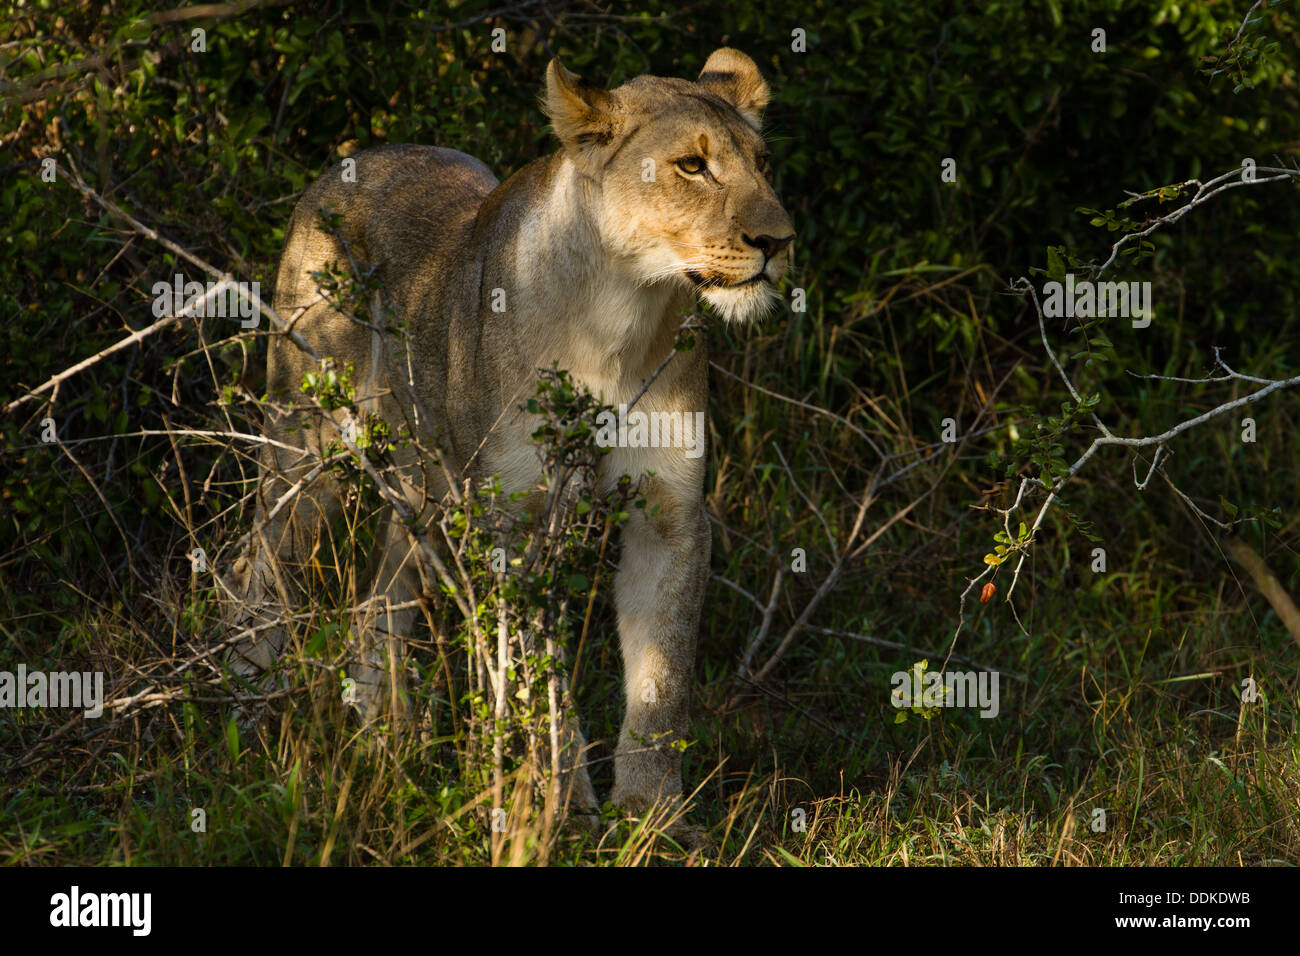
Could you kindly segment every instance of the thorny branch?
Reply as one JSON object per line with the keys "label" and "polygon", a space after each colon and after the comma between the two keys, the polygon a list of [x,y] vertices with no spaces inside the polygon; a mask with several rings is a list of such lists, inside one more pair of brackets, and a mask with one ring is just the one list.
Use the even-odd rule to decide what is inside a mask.
{"label": "thorny branch", "polygon": [[[1090,416],[1098,434],[1052,486],[1036,513],[1027,538],[1011,546],[1018,555],[1011,582],[1003,598],[1010,603],[1029,549],[1051,506],[1059,500],[1063,488],[1076,476],[1101,448],[1113,446],[1137,449],[1155,446],[1156,451],[1145,478],[1139,481],[1134,460],[1134,482],[1141,491],[1157,472],[1182,501],[1192,507],[1197,514],[1223,529],[1232,526],[1205,513],[1157,467],[1168,452],[1167,443],[1189,431],[1236,409],[1259,401],[1272,393],[1300,385],[1300,376],[1272,379],[1238,373],[1227,365],[1216,347],[1214,370],[1201,380],[1162,376],[1144,376],[1149,378],[1194,383],[1236,381],[1261,386],[1250,393],[1217,406],[1155,435],[1134,438],[1118,436],[1094,413]],[[1203,183],[1195,179],[1179,184],[1179,188],[1196,187],[1195,195],[1181,207],[1153,220],[1141,230],[1124,235],[1112,246],[1110,255],[1095,273],[1102,276],[1126,245],[1178,220],[1227,189],[1285,181],[1300,183],[1300,168],[1278,167],[1256,167],[1254,177],[1247,177],[1239,167]],[[1012,291],[1029,296],[1035,312],[1043,347],[1053,368],[1075,402],[1082,403],[1082,396],[1059,360],[1049,341],[1043,313],[1034,286],[1023,276],[1012,285]],[[1011,515],[1019,510],[1028,491],[1048,487],[1037,477],[1022,478],[1015,499],[1007,509],[995,508],[1003,517],[1004,529],[1009,532]],[[978,583],[997,569],[992,565],[970,580],[960,596],[958,620],[950,647],[954,647],[965,623],[967,598]],[[1221,369],[1224,374],[1216,376],[1212,372]],[[1149,198],[1154,192],[1136,198]]]}

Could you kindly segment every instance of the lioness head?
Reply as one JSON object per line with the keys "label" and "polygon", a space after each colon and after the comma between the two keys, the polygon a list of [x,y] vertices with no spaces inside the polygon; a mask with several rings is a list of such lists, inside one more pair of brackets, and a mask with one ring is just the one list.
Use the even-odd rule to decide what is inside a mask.
{"label": "lioness head", "polygon": [[564,148],[595,195],[594,221],[603,243],[642,283],[675,282],[691,286],[728,320],[746,320],[764,313],[777,299],[776,285],[790,264],[795,229],[771,187],[769,154],[759,130],[770,92],[752,60],[741,52],[723,47],[710,56],[696,82],[642,75],[610,91],[586,83],[555,59],[549,64],[544,107]]}

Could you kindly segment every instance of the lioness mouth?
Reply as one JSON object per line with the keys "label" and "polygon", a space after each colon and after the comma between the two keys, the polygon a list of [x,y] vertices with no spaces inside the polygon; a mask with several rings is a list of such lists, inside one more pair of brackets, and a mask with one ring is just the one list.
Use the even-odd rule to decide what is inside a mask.
{"label": "lioness mouth", "polygon": [[765,273],[761,272],[747,279],[729,283],[713,276],[705,277],[696,272],[687,270],[686,275],[698,288],[740,288],[758,282],[770,282]]}

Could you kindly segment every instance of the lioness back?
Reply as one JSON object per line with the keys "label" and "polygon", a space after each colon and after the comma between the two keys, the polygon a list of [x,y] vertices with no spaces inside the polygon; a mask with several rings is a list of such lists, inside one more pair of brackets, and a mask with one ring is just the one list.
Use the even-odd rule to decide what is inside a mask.
{"label": "lioness back", "polygon": [[[456,150],[433,146],[395,145],[363,150],[313,183],[298,202],[288,228],[276,286],[276,309],[290,321],[300,312],[298,331],[323,355],[349,359],[378,358],[370,332],[322,305],[315,273],[332,263],[346,267],[350,256],[363,270],[373,268],[392,315],[403,317],[421,358],[416,391],[434,403],[434,412],[443,412],[451,360],[466,340],[454,343],[449,321],[457,311],[463,314],[473,291],[458,287],[473,279],[460,267],[470,257],[476,218],[483,201],[500,183],[483,162]],[[295,392],[305,367],[302,355],[283,343],[273,343],[268,368],[268,388],[283,398]],[[395,356],[390,353],[375,375],[368,375],[367,362],[355,362],[360,393],[374,394],[408,379],[404,369],[391,367]],[[409,417],[410,405],[387,394],[373,409],[395,422]],[[347,246],[320,228],[322,211],[341,215],[339,231]]]}
{"label": "lioness back", "polygon": [[395,290],[404,289],[406,276],[427,275],[430,265],[440,266],[468,244],[479,205],[499,182],[481,161],[455,150],[432,146],[396,145],[364,150],[310,185],[297,205],[288,228],[276,292],[289,307],[316,299],[317,282],[303,271],[304,264],[335,245],[317,229],[322,208],[343,215],[343,235],[357,246],[356,254],[392,275],[385,284]]}

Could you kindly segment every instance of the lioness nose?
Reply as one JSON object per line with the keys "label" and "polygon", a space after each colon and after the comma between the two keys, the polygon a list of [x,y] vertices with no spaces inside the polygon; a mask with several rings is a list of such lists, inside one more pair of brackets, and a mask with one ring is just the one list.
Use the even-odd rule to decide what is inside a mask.
{"label": "lioness nose", "polygon": [[745,243],[762,251],[768,260],[786,248],[795,238],[794,234],[779,238],[764,234],[754,237],[743,235]]}

